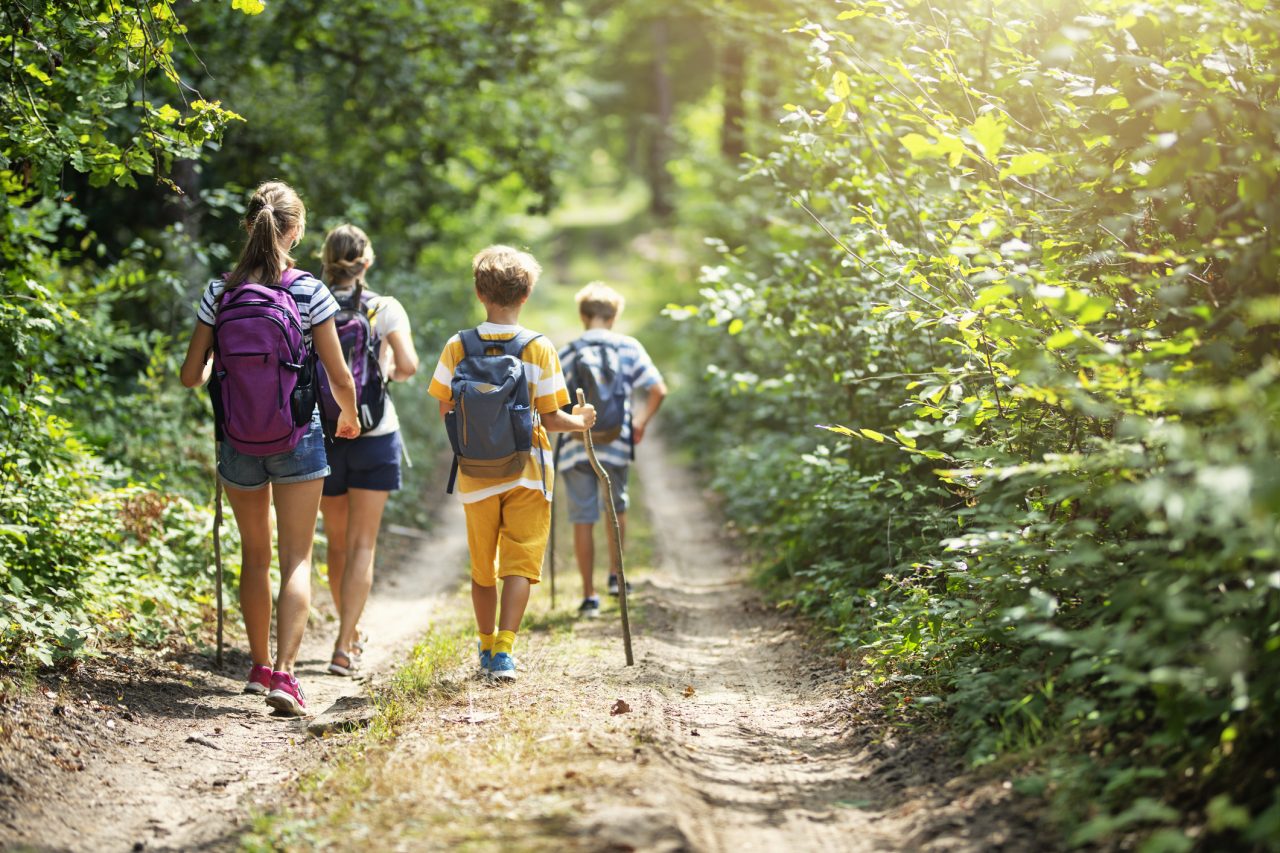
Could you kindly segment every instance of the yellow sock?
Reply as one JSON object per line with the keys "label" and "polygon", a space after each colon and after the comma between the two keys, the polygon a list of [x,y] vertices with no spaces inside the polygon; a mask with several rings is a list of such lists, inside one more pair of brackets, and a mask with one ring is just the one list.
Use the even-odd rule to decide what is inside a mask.
{"label": "yellow sock", "polygon": [[495,655],[504,652],[510,654],[513,650],[516,634],[516,632],[503,630],[497,633],[497,637],[492,650]]}
{"label": "yellow sock", "polygon": [[478,631],[478,635],[480,642],[481,651],[493,651],[497,634],[495,633],[486,634]]}

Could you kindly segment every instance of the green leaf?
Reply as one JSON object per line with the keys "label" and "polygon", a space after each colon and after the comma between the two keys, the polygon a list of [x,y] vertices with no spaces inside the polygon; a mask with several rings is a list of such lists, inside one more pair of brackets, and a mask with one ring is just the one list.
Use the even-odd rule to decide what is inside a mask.
{"label": "green leaf", "polygon": [[976,310],[980,310],[985,307],[1013,294],[1014,290],[1010,285],[1003,283],[998,283],[989,286],[980,291],[975,299],[972,307]]}
{"label": "green leaf", "polygon": [[1001,171],[1000,176],[1002,178],[1013,176],[1018,177],[1034,174],[1041,171],[1051,165],[1053,161],[1050,156],[1042,152],[1029,152],[1014,156],[1007,167]]}
{"label": "green leaf", "polygon": [[858,431],[865,437],[876,442],[881,443],[885,442],[888,438],[888,436],[874,430],[866,428],[862,428]]}
{"label": "green leaf", "polygon": [[257,15],[265,10],[265,2],[262,0],[232,0],[232,8],[240,10],[246,14],[252,16]]}
{"label": "green leaf", "polygon": [[744,326],[744,322],[740,318],[735,318],[728,325],[727,330],[730,335],[736,335],[740,333]]}
{"label": "green leaf", "polygon": [[23,70],[30,76],[47,86],[52,84],[52,79],[42,70],[33,64],[28,63]]}
{"label": "green leaf", "polygon": [[986,113],[978,118],[968,129],[982,151],[987,160],[994,162],[1003,146],[1006,134],[1006,124],[994,113]]}
{"label": "green leaf", "polygon": [[836,71],[833,76],[832,81],[832,87],[837,97],[841,99],[845,99],[850,95],[851,91],[848,75],[841,71]]}
{"label": "green leaf", "polygon": [[1077,330],[1068,328],[1060,331],[1049,337],[1045,343],[1045,348],[1052,351],[1061,349],[1077,341],[1079,337]]}
{"label": "green leaf", "polygon": [[909,152],[913,159],[923,159],[942,155],[937,146],[926,139],[923,135],[916,133],[908,133],[899,140]]}

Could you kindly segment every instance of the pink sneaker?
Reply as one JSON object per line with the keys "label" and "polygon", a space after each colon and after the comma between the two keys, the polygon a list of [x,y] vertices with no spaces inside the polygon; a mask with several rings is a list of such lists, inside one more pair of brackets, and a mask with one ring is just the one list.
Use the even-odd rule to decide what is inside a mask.
{"label": "pink sneaker", "polygon": [[244,687],[242,693],[263,695],[269,692],[271,685],[272,667],[264,665],[253,665],[250,671],[247,682]]}
{"label": "pink sneaker", "polygon": [[307,712],[305,697],[298,680],[288,673],[280,671],[276,671],[271,674],[270,691],[266,697],[266,703],[274,709],[293,716],[305,716]]}

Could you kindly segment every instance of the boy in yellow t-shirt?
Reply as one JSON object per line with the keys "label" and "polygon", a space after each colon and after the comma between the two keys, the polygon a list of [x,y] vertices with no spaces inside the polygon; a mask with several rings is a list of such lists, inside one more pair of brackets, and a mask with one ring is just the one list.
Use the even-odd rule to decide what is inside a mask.
{"label": "boy in yellow t-shirt", "polygon": [[[458,471],[456,490],[464,505],[472,576],[472,601],[478,628],[481,672],[497,679],[514,680],[516,671],[511,652],[533,584],[540,581],[542,560],[550,527],[550,505],[554,475],[548,431],[569,432],[590,430],[596,420],[593,406],[575,406],[569,414],[560,410],[569,400],[556,349],[541,335],[528,343],[521,356],[535,415],[532,448],[520,471],[488,479]],[[483,340],[508,341],[523,332],[517,319],[542,270],[530,254],[497,244],[481,251],[472,259],[476,294],[488,317],[476,330]],[[430,382],[429,393],[438,400],[442,417],[454,409],[452,383],[455,369],[466,353],[460,335],[454,335],[445,346]],[[497,579],[503,579],[500,615]]]}

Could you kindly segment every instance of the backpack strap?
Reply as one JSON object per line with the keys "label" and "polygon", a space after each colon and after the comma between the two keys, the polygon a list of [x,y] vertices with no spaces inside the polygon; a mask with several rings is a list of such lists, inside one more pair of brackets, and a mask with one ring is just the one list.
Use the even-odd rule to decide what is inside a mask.
{"label": "backpack strap", "polygon": [[286,288],[290,288],[297,282],[305,278],[311,277],[309,272],[301,270],[296,267],[291,267],[281,272],[281,278],[280,285]]}
{"label": "backpack strap", "polygon": [[[523,329],[513,337],[505,342],[501,342],[506,353],[518,357],[522,356],[523,352],[532,341],[543,336],[539,333]],[[488,342],[492,344],[496,342]]]}
{"label": "backpack strap", "polygon": [[464,350],[464,357],[476,357],[484,354],[486,343],[480,336],[477,329],[467,329],[458,332],[459,338]]}
{"label": "backpack strap", "polygon": [[446,493],[450,495],[454,493],[459,467],[459,458],[455,453],[453,460],[447,486]]}

